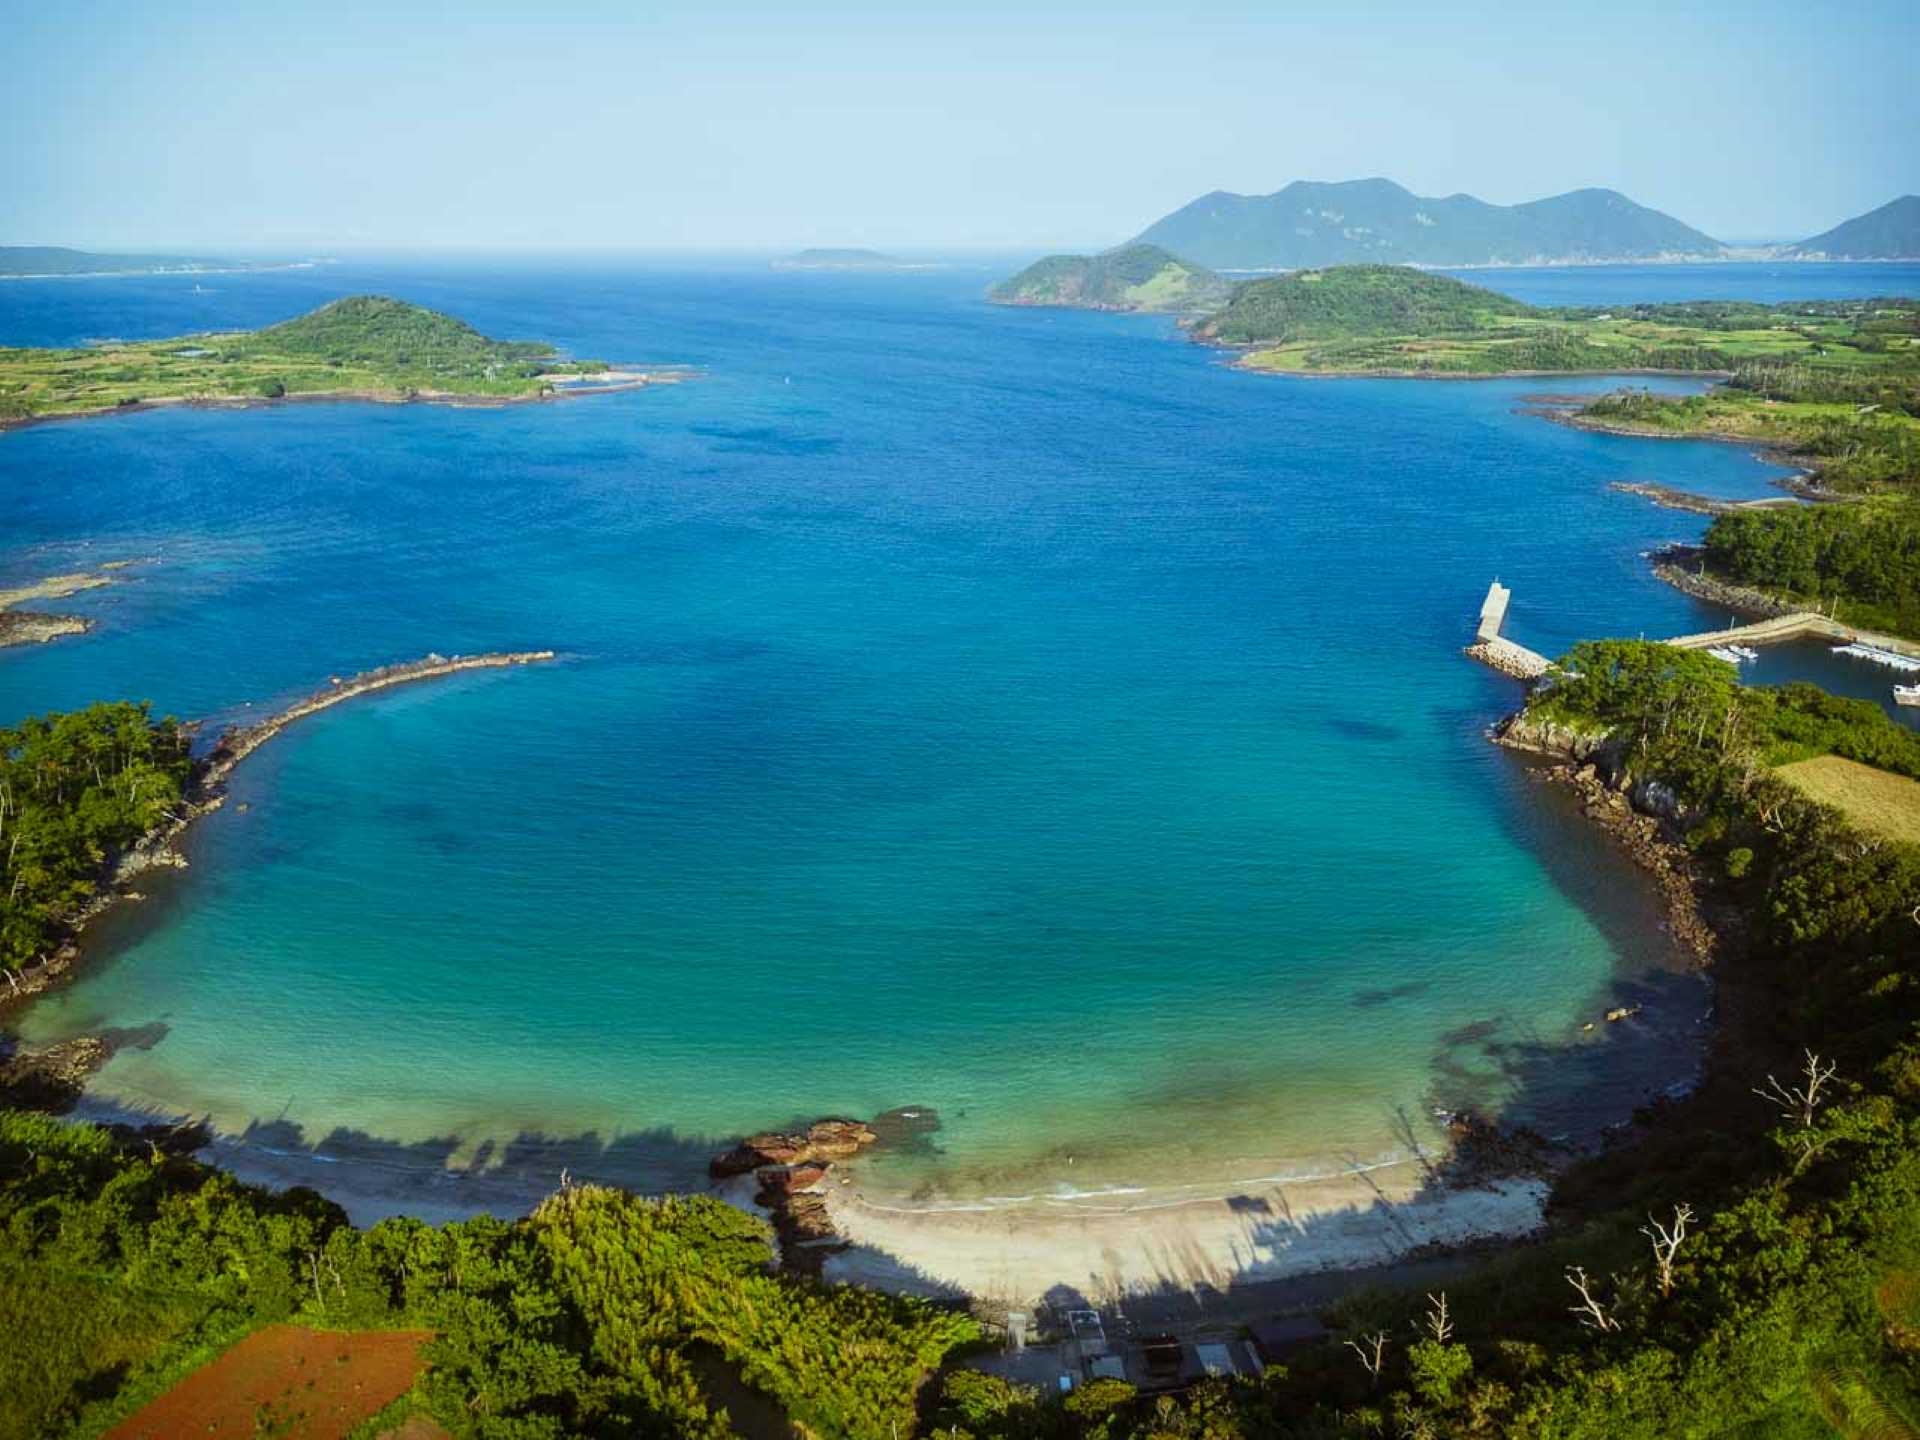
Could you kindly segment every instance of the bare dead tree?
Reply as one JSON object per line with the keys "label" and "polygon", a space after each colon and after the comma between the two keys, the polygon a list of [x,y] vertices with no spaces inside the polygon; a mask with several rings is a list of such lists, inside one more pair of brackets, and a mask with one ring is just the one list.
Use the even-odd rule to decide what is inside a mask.
{"label": "bare dead tree", "polygon": [[1806,1062],[1801,1073],[1801,1083],[1794,1087],[1786,1086],[1770,1073],[1765,1087],[1756,1087],[1753,1093],[1780,1107],[1782,1118],[1797,1123],[1801,1129],[1811,1128],[1822,1099],[1822,1090],[1834,1077],[1838,1066],[1834,1063],[1822,1064],[1819,1056],[1809,1049],[1805,1051]]}
{"label": "bare dead tree", "polygon": [[1368,1374],[1373,1385],[1377,1387],[1384,1364],[1384,1357],[1388,1343],[1388,1334],[1383,1330],[1355,1339],[1345,1341],[1346,1346],[1354,1351]]}
{"label": "bare dead tree", "polygon": [[1414,1327],[1417,1333],[1424,1333],[1437,1344],[1445,1345],[1450,1340],[1453,1330],[1446,1293],[1442,1291],[1437,1295],[1428,1293],[1429,1309],[1422,1321],[1416,1323]]}
{"label": "bare dead tree", "polygon": [[1567,1281],[1581,1297],[1581,1303],[1568,1308],[1579,1318],[1583,1326],[1601,1333],[1617,1331],[1620,1327],[1619,1322],[1610,1315],[1602,1304],[1592,1293],[1591,1282],[1583,1267],[1575,1266],[1565,1271]]}
{"label": "bare dead tree", "polygon": [[1677,1255],[1686,1236],[1688,1224],[1695,1218],[1688,1204],[1676,1204],[1671,1225],[1664,1225],[1648,1213],[1649,1224],[1640,1231],[1649,1238],[1652,1248],[1658,1286],[1663,1297],[1671,1294],[1674,1284],[1674,1269]]}

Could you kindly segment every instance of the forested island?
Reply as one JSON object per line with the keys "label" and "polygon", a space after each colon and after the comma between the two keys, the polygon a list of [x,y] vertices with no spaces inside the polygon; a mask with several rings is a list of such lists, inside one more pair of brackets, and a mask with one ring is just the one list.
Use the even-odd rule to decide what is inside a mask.
{"label": "forested island", "polygon": [[220,332],[141,342],[109,342],[66,349],[0,348],[0,428],[56,417],[109,413],[149,405],[184,403],[255,403],[286,398],[332,398],[500,402],[535,399],[556,392],[556,386],[591,379],[611,385],[648,383],[661,377],[617,374],[600,360],[563,360],[548,343],[489,339],[461,320],[408,302],[379,296],[356,296],[332,302],[303,316],[255,331]]}

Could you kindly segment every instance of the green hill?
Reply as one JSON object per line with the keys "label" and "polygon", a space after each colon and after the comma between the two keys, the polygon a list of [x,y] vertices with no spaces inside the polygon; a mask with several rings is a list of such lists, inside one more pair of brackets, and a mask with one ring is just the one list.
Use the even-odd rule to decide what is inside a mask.
{"label": "green hill", "polygon": [[235,338],[226,348],[239,353],[267,353],[310,356],[337,363],[374,364],[426,375],[437,373],[452,375],[503,367],[523,367],[553,354],[553,347],[538,342],[493,341],[460,319],[410,303],[381,296],[355,296],[336,301],[295,319]]}
{"label": "green hill", "polygon": [[1793,258],[1818,259],[1920,259],[1920,196],[1907,195],[1789,248],[1785,253]]}
{"label": "green hill", "polygon": [[1227,299],[1232,285],[1222,277],[1154,245],[1138,244],[1094,256],[1054,255],[1041,260],[988,291],[991,302],[1012,305],[1055,306],[1130,311],[1175,311],[1208,309]]}
{"label": "green hill", "polygon": [[1444,266],[1719,256],[1725,248],[1713,238],[1611,190],[1586,189],[1514,206],[1493,205],[1463,193],[1441,198],[1418,196],[1389,180],[1379,178],[1333,183],[1299,181],[1265,197],[1214,191],[1156,222],[1138,237],[1219,269],[1292,269],[1368,262]]}
{"label": "green hill", "polygon": [[1392,336],[1419,337],[1472,332],[1491,328],[1504,319],[1538,314],[1535,308],[1500,294],[1447,277],[1404,267],[1377,265],[1357,265],[1305,271],[1241,285],[1228,305],[1194,329],[1198,337],[1230,344],[1283,344],[1306,340],[1370,338]]}

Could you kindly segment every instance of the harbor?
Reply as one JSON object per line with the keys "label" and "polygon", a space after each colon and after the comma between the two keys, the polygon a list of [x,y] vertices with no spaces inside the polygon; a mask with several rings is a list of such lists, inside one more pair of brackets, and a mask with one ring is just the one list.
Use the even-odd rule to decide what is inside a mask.
{"label": "harbor", "polygon": [[[1810,640],[1826,641],[1834,656],[1887,669],[1899,675],[1920,677],[1920,645],[1894,636],[1856,629],[1819,612],[1803,610],[1721,628],[1673,637],[1664,642],[1679,649],[1702,651],[1731,665],[1744,666],[1760,660],[1760,647]],[[1511,589],[1494,579],[1479,610],[1473,642],[1464,653],[1503,674],[1532,684],[1554,670],[1554,662],[1502,634],[1512,599]],[[1898,706],[1920,708],[1920,682],[1892,685],[1892,699]]]}

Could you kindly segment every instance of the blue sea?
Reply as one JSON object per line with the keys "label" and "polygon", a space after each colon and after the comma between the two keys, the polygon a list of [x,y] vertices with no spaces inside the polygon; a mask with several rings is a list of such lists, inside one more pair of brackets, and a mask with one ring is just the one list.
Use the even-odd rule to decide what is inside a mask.
{"label": "blue sea", "polygon": [[[24,1016],[34,1039],[114,1026],[136,1035],[95,1082],[99,1101],[197,1117],[259,1145],[326,1156],[355,1146],[434,1166],[566,1153],[576,1173],[651,1185],[693,1183],[722,1137],[795,1119],[932,1106],[941,1127],[876,1168],[903,1191],[974,1198],[1316,1173],[1433,1145],[1440,1111],[1480,1105],[1562,1134],[1589,1134],[1697,1069],[1709,996],[1681,967],[1643,878],[1485,733],[1519,692],[1459,654],[1490,579],[1514,587],[1509,634],[1550,654],[1583,637],[1692,632],[1725,618],[1651,579],[1643,553],[1705,524],[1607,488],[1640,479],[1726,496],[1766,495],[1779,472],[1736,446],[1589,435],[1523,413],[1526,395],[1609,382],[1301,381],[1233,372],[1163,319],[989,307],[980,294],[1014,262],[897,274],[771,273],[760,260],[413,256],[241,275],[17,282],[0,287],[0,343],[42,345],[259,325],[349,293],[386,293],[452,312],[492,335],[551,339],[573,355],[698,367],[686,385],[504,409],[328,404],[139,413],[0,434],[0,583],[131,558],[121,584],[59,604],[99,622],[90,635],[0,655],[0,719],[129,696],[183,718],[243,719],[340,674],[427,653],[555,647],[561,663],[395,690],[304,721],[241,768],[230,803],[191,835],[192,869],[101,926],[82,979]],[[1920,266],[1726,266],[1472,272],[1468,278],[1544,302],[1920,293]],[[1770,654],[1756,670],[1883,698],[1887,679],[1812,648]],[[1620,1003],[1646,1006],[1633,1022],[1582,1028]]]}

